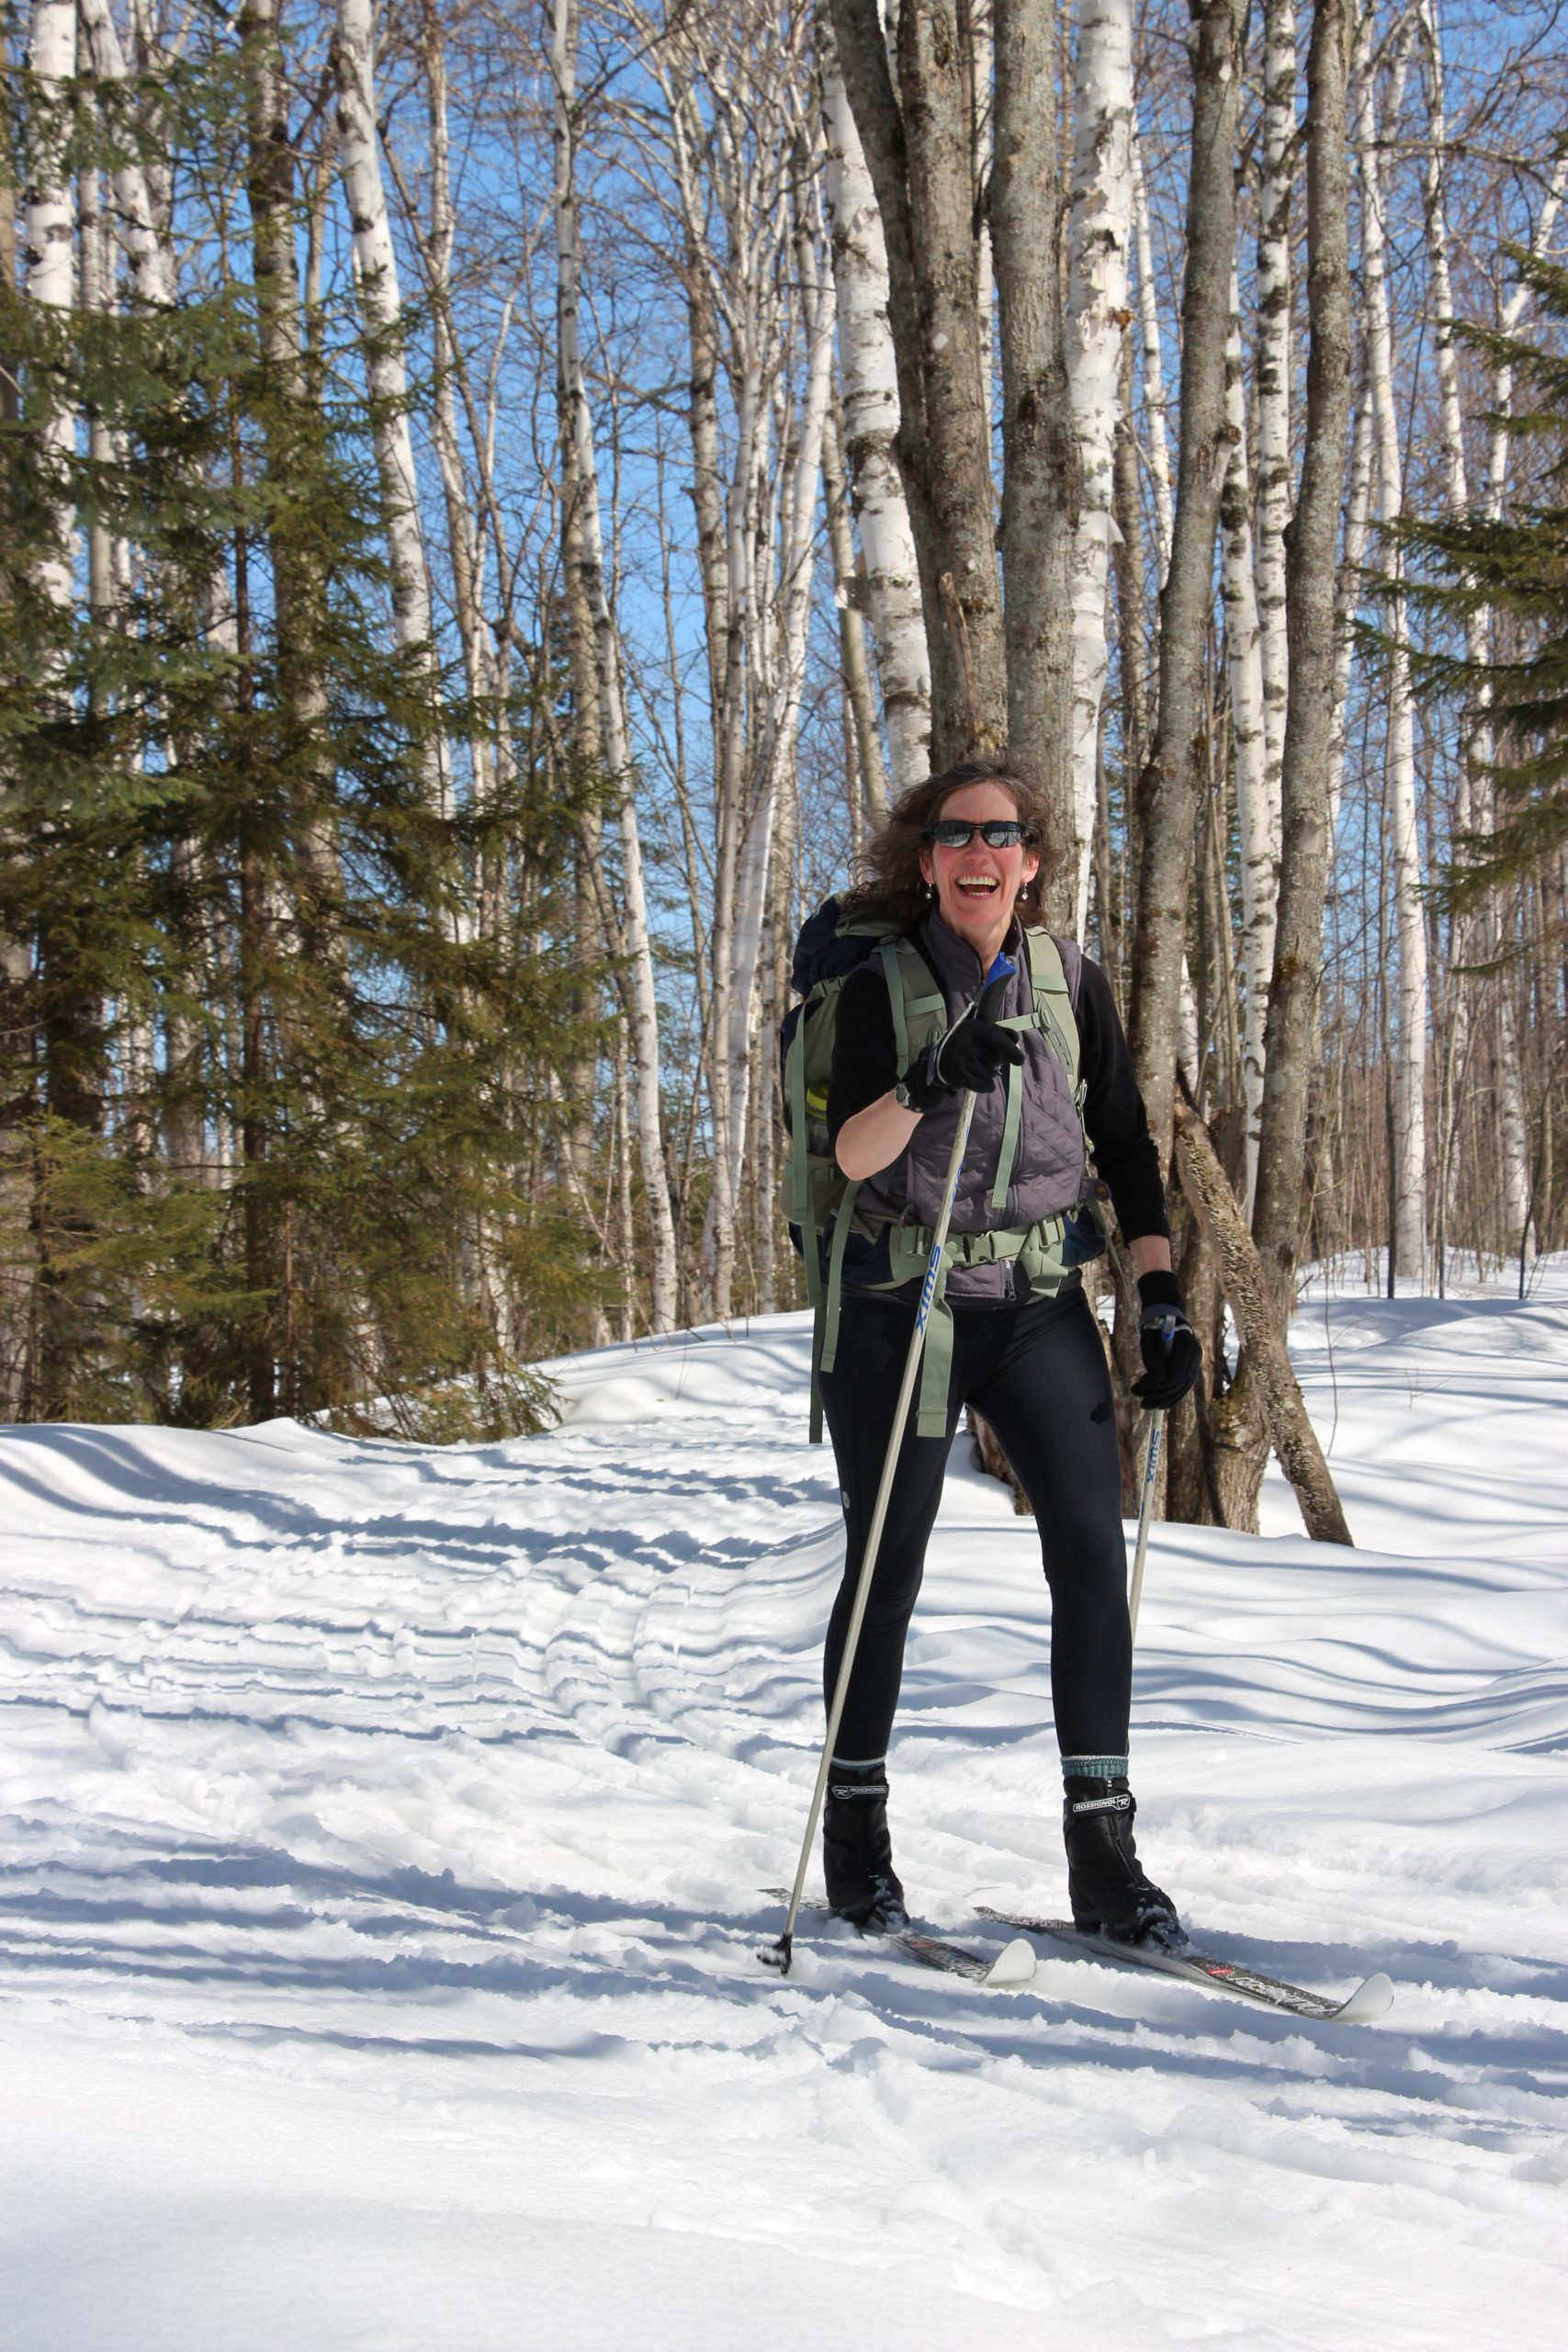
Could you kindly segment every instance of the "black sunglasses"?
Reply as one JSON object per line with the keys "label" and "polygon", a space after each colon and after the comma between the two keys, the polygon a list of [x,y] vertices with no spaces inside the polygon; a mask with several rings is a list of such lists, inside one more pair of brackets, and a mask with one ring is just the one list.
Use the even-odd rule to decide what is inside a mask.
{"label": "black sunglasses", "polygon": [[987,845],[998,850],[1018,846],[1027,840],[1029,828],[1020,820],[995,820],[976,823],[953,818],[943,818],[934,821],[925,830],[927,842],[951,849],[960,849],[966,846],[977,832]]}

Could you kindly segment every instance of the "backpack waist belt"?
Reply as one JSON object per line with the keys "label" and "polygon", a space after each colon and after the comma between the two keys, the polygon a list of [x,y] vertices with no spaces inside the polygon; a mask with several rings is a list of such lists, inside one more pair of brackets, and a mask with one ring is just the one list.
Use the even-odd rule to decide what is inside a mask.
{"label": "backpack waist belt", "polygon": [[[1066,1230],[1083,1204],[1042,1220],[1028,1227],[948,1236],[943,1247],[927,1323],[915,1433],[920,1438],[945,1436],[953,1341],[953,1311],[944,1295],[950,1267],[1001,1262],[1021,1262],[1033,1290],[1050,1295],[1068,1273],[1061,1251]],[[819,1436],[821,1410],[816,1372],[834,1369],[841,1298],[844,1248],[851,1227],[886,1238],[891,1274],[877,1289],[893,1290],[924,1276],[934,1238],[934,1229],[855,1214],[855,1185],[842,1198],[834,1221],[818,1363],[813,1366],[812,1438]]]}

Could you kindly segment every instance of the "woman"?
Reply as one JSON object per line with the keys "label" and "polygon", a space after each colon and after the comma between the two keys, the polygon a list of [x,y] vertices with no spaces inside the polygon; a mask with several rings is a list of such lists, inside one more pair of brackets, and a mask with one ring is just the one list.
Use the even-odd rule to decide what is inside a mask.
{"label": "woman", "polygon": [[[967,762],[903,795],[868,853],[868,878],[842,912],[894,919],[942,992],[927,1041],[900,1068],[890,963],[874,955],[846,978],[838,1004],[827,1123],[839,1169],[858,1185],[833,1360],[820,1382],[847,1519],[846,1572],[830,1617],[823,1668],[829,1705],[914,1324],[919,1281],[888,1286],[888,1233],[934,1222],[964,1090],[978,1095],[951,1227],[958,1244],[945,1281],[953,1333],[944,1438],[907,1430],[829,1773],[823,1827],[829,1905],[865,1928],[898,1928],[907,1918],[888,1836],[886,1761],[907,1634],[957,1417],[969,1403],[991,1424],[1035,1511],[1052,1603],[1052,1689],[1065,1782],[1064,1822],[1074,1921],[1122,1940],[1182,1939],[1176,1909],[1137,1860],[1127,1774],[1132,1656],[1115,1419],[1105,1355],[1077,1267],[1101,1246],[1089,1223],[1086,1129],[1138,1274],[1145,1374],[1135,1389],[1145,1408],[1173,1404],[1197,1378],[1201,1358],[1172,1270],[1163,1183],[1121,1023],[1104,975],[1069,943],[1057,943],[1078,1037],[1081,1120],[1061,1046],[1039,1023],[1023,927],[1036,923],[1049,843],[1043,802],[1025,763],[1008,757]],[[1019,969],[987,999],[987,1020],[977,1000],[1009,961]]]}

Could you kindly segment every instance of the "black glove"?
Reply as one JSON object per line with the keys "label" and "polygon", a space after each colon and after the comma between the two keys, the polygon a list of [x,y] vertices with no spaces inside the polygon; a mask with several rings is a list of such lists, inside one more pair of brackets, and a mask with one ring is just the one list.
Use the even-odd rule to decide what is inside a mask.
{"label": "black glove", "polygon": [[987,1017],[987,1005],[1002,1001],[1008,973],[986,990],[977,1005],[967,1007],[942,1036],[912,1061],[901,1077],[910,1107],[923,1114],[935,1109],[961,1091],[986,1091],[995,1084],[1005,1066],[1021,1064],[1024,1051],[1018,1034]]}
{"label": "black glove", "polygon": [[1142,1308],[1139,1329],[1141,1353],[1145,1369],[1143,1378],[1134,1384],[1133,1392],[1145,1410],[1169,1408],[1187,1394],[1201,1373],[1201,1351],[1198,1338],[1187,1317],[1179,1284],[1173,1272],[1155,1272],[1137,1278]]}

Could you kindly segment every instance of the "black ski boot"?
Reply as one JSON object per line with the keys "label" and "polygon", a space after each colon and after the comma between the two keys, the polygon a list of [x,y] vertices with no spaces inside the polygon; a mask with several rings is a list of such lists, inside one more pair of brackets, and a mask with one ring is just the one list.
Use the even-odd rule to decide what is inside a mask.
{"label": "black ski boot", "polygon": [[901,1885],[893,1867],[886,1809],[888,1788],[884,1764],[841,1766],[835,1762],[830,1768],[824,1798],[823,1838],[828,1904],[832,1912],[868,1932],[897,1931],[909,1926]]}
{"label": "black ski boot", "polygon": [[1138,1860],[1133,1832],[1136,1807],[1125,1776],[1111,1778],[1068,1776],[1065,1781],[1064,1827],[1073,1920],[1079,1929],[1128,1944],[1154,1942],[1174,1951],[1187,1941],[1175,1907],[1167,1894],[1150,1881]]}

